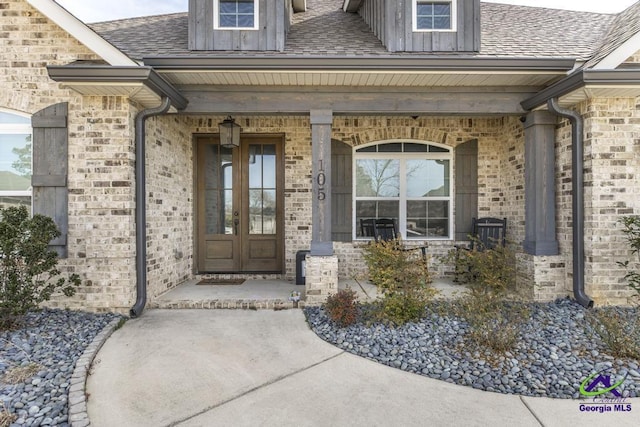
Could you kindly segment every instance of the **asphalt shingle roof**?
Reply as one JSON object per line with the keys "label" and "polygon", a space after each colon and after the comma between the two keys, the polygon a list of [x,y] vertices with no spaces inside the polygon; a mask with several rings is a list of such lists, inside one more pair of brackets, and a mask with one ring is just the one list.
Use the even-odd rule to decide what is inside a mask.
{"label": "asphalt shingle roof", "polygon": [[[284,56],[366,56],[413,55],[409,53],[389,53],[358,14],[342,12],[343,0],[307,0],[307,12],[294,14],[284,52],[252,52],[204,51],[192,52],[188,50],[188,22],[186,13],[153,16],[98,23],[90,25],[97,33],[134,59],[153,56],[253,55]],[[640,2],[619,15],[591,13],[481,2],[481,51],[477,56],[510,57],[564,57],[587,60],[597,51],[604,54],[612,49],[621,36],[614,25],[629,19],[621,15],[633,15],[634,25],[625,26],[625,34],[640,30]]]}
{"label": "asphalt shingle roof", "polygon": [[639,1],[624,11],[617,15],[610,26],[610,29],[604,38],[601,44],[592,57],[585,65],[587,67],[593,66],[630,39],[634,35],[640,32],[640,1]]}

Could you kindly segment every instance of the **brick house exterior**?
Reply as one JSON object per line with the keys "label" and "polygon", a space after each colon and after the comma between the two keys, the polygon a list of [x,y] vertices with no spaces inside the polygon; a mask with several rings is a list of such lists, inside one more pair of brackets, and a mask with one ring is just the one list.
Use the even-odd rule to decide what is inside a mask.
{"label": "brick house exterior", "polygon": [[[584,293],[597,304],[624,303],[630,294],[617,262],[630,256],[617,220],[640,211],[640,1],[616,16],[460,0],[450,2],[449,16],[457,24],[443,29],[419,28],[426,21],[412,22],[416,1],[311,0],[299,11],[289,1],[255,0],[264,13],[255,15],[259,29],[228,29],[211,8],[221,0],[190,1],[191,12],[85,25],[51,0],[1,0],[0,115],[32,118],[45,113],[45,120],[33,119],[33,211],[54,215],[67,237],[58,243],[64,269],[80,274],[84,283],[76,297],[55,300],[55,305],[101,311],[127,311],[187,281],[211,273],[294,279],[297,251],[312,250],[307,262],[307,296],[313,302],[321,301],[337,286],[337,280],[363,273],[360,246],[366,242],[358,233],[359,208],[375,202],[378,210],[388,200],[361,197],[353,181],[338,190],[344,176],[357,178],[354,165],[383,159],[381,144],[430,147],[423,164],[448,165],[439,177],[451,191],[411,198],[409,189],[398,203],[445,207],[439,218],[427,211],[417,223],[439,224],[411,239],[414,218],[402,206],[398,220],[409,244],[428,244],[431,255],[444,254],[469,232],[472,216],[508,218],[508,239],[517,250],[520,283],[533,299],[544,301],[575,294],[577,259],[584,261]],[[233,171],[233,188],[207,181],[204,157],[213,148],[219,157],[228,152],[218,147],[219,122],[232,115],[248,142],[227,153]],[[572,149],[576,145],[571,120],[551,111],[550,100],[582,117],[584,198],[583,252],[576,254]],[[40,146],[53,106],[62,119],[66,164],[60,172],[49,163],[62,163]],[[217,191],[247,208],[255,202],[244,193],[261,192],[261,210],[246,215],[234,203],[227,214],[208,216],[210,193]],[[251,176],[255,159],[280,165],[273,185],[263,162],[262,183],[255,187]],[[464,144],[474,149],[470,167],[457,156]],[[246,267],[267,253],[274,256],[268,267]],[[462,184],[471,177],[476,190],[463,200]],[[345,166],[338,162],[333,144],[343,144]],[[210,233],[206,220],[225,222],[216,233]],[[254,224],[258,216],[263,231],[248,231],[247,218]],[[144,147],[144,180],[138,168],[141,143]],[[405,151],[397,155],[404,166],[415,157]],[[0,204],[10,204],[11,194],[0,189]],[[272,191],[278,201],[272,213],[267,195]],[[49,194],[57,194],[62,202],[50,203]],[[166,111],[152,111],[166,100]],[[440,275],[449,270],[433,263]],[[271,221],[276,238],[270,240]]]}

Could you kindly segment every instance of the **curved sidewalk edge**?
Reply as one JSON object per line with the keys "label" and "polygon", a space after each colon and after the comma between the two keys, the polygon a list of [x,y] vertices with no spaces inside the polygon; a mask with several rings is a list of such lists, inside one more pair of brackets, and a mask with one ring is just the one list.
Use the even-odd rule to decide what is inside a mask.
{"label": "curved sidewalk edge", "polygon": [[116,329],[122,318],[116,318],[104,327],[102,331],[95,336],[93,340],[87,347],[81,356],[77,361],[70,382],[70,386],[68,400],[69,410],[69,422],[72,427],[85,427],[90,425],[87,409],[86,392],[85,388],[88,375],[94,359],[100,349],[106,341]]}

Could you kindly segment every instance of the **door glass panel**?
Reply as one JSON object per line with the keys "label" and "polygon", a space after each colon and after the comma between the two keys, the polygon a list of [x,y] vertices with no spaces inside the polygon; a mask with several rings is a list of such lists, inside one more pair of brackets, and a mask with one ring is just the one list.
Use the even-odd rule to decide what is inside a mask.
{"label": "door glass panel", "polygon": [[249,234],[275,234],[277,230],[276,219],[276,146],[272,144],[249,144],[249,166],[248,170],[249,174]]}
{"label": "door glass panel", "polygon": [[276,190],[264,190],[263,195],[263,234],[276,234]]}
{"label": "door glass panel", "polygon": [[233,234],[233,182],[232,150],[218,145],[206,145],[205,152],[205,165],[204,169],[205,193],[205,228],[207,234]]}

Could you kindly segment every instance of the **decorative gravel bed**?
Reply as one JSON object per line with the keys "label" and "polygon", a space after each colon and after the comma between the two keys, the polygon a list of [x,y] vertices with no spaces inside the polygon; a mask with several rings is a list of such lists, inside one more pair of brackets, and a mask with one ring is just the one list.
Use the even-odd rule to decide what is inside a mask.
{"label": "decorative gravel bed", "polygon": [[[112,320],[119,316],[114,314],[97,314],[60,310],[43,310],[27,314],[22,328],[16,330],[0,332],[0,411],[4,410],[19,416],[12,425],[38,426],[43,425],[69,425],[68,416],[68,393],[71,377],[77,360],[96,335]],[[21,380],[19,373],[26,378]]]}
{"label": "decorative gravel bed", "polygon": [[[530,317],[523,327],[519,343],[513,351],[499,354],[465,345],[464,337],[468,326],[464,320],[451,316],[444,316],[437,313],[447,313],[447,305],[452,302],[440,300],[430,303],[422,321],[394,328],[380,324],[366,325],[360,323],[341,329],[334,325],[321,307],[308,307],[304,310],[310,327],[322,339],[348,352],[406,371],[453,383],[493,392],[559,398],[580,398],[579,385],[591,374],[605,370],[617,376],[629,374],[623,386],[623,397],[640,397],[640,374],[637,360],[617,360],[610,356],[600,340],[585,331],[585,309],[568,298],[551,303],[529,303]],[[637,312],[624,308],[615,308],[626,316],[637,316]]]}

